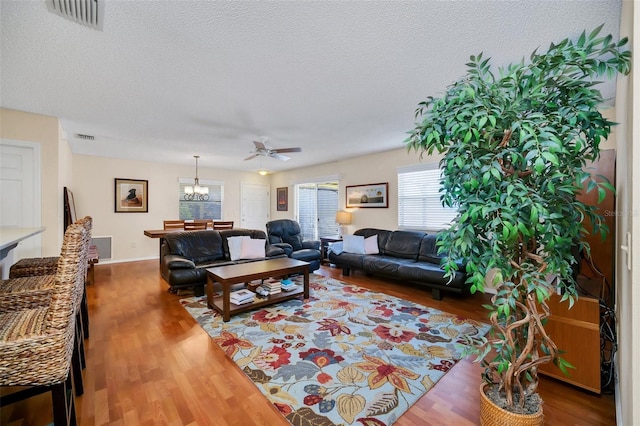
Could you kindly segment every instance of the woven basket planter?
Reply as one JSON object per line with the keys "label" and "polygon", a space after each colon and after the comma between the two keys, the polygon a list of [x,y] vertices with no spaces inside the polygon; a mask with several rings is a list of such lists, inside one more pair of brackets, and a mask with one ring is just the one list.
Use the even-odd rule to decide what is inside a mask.
{"label": "woven basket planter", "polygon": [[543,411],[541,406],[536,414],[529,415],[513,413],[503,409],[494,404],[485,394],[485,387],[489,385],[483,382],[480,387],[481,402],[480,411],[480,426],[540,426],[544,424]]}

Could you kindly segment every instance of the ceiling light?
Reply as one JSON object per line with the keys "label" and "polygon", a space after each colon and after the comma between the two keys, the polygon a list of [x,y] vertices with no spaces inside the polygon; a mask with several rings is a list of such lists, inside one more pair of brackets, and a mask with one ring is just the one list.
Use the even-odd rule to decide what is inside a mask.
{"label": "ceiling light", "polygon": [[258,173],[263,176],[265,176],[269,173],[268,170],[265,170],[262,169],[258,170]]}
{"label": "ceiling light", "polygon": [[185,194],[184,196],[185,200],[190,200],[188,201],[196,200],[205,201],[209,199],[209,194],[208,196],[209,188],[206,186],[200,186],[199,182],[198,173],[198,162],[199,156],[197,155],[193,155],[196,160],[196,175],[194,181],[194,186],[185,186],[184,189]]}

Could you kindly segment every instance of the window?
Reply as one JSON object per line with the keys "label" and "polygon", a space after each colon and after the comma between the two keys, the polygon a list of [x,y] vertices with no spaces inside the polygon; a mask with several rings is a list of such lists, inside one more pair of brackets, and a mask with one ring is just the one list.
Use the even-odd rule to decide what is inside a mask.
{"label": "window", "polygon": [[437,163],[412,166],[398,168],[398,227],[408,229],[437,230],[446,228],[458,214],[455,208],[443,207],[440,197],[440,186],[441,172]]}
{"label": "window", "polygon": [[214,181],[199,179],[200,186],[209,187],[208,200],[185,200],[185,186],[193,186],[193,178],[179,178],[179,219],[187,220],[198,219],[203,219],[222,220],[222,214],[223,190],[224,186],[222,181]]}
{"label": "window", "polygon": [[317,240],[321,236],[338,235],[338,225],[335,221],[336,213],[338,209],[338,182],[330,182],[328,183],[309,183],[296,185],[297,213],[298,221],[301,228],[303,239]]}

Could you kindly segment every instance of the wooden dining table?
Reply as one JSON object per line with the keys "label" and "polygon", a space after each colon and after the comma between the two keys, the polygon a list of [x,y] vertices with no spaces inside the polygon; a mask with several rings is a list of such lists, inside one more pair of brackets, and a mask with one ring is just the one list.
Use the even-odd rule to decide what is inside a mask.
{"label": "wooden dining table", "polygon": [[192,231],[186,231],[182,229],[160,229],[156,230],[144,230],[144,235],[150,238],[155,238],[159,239],[159,263],[162,259],[161,252],[161,248],[164,241],[164,238],[167,234],[179,232],[194,232]]}
{"label": "wooden dining table", "polygon": [[[179,232],[193,232],[198,230],[186,230],[178,228],[179,229],[164,229],[148,230],[144,230],[144,235],[150,238],[154,238],[159,239],[159,260],[161,263],[161,248],[164,241],[164,238],[167,234]],[[208,230],[213,229],[211,228],[207,228]]]}

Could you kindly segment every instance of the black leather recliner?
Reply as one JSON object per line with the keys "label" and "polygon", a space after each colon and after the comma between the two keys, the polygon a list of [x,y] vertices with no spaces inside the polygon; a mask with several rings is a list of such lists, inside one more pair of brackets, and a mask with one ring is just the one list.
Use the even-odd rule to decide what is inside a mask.
{"label": "black leather recliner", "polygon": [[320,241],[314,240],[307,240],[303,241],[299,224],[296,221],[288,219],[278,219],[266,223],[266,229],[269,242],[272,246],[280,247],[284,249],[288,257],[310,263],[310,273],[320,267],[321,254],[320,247]]}

